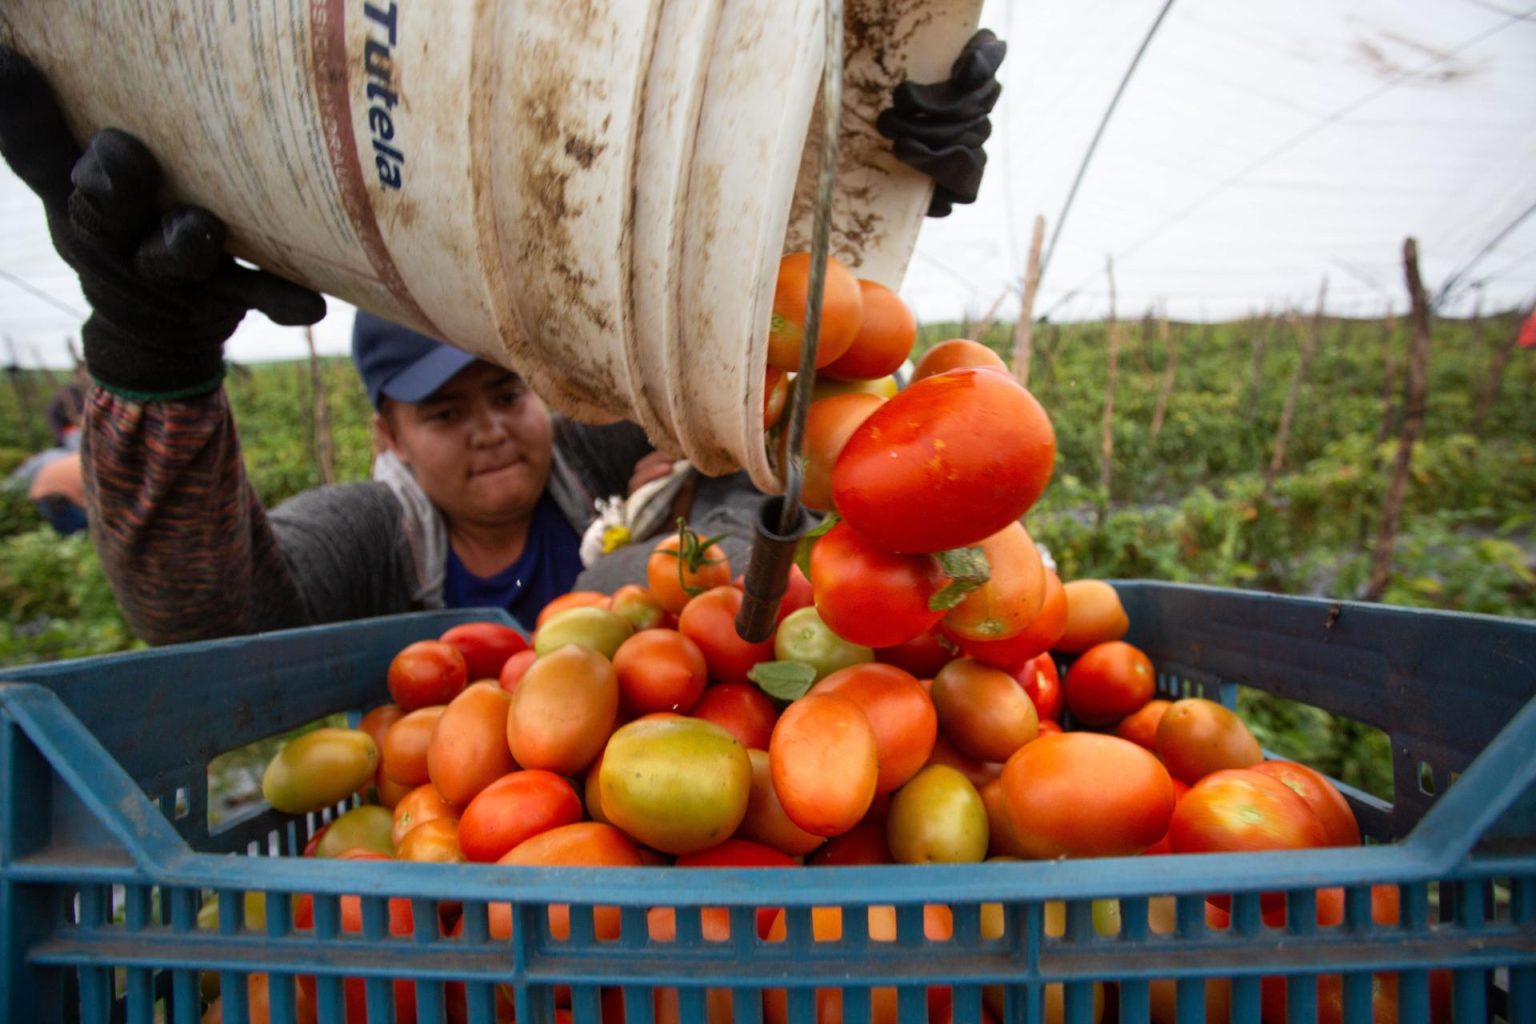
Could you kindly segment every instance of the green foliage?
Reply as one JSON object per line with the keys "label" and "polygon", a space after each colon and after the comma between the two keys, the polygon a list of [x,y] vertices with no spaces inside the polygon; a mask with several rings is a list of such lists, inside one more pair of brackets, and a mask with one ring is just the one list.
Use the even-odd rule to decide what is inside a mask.
{"label": "green foliage", "polygon": [[10,610],[0,626],[0,665],[13,665],[120,651],[139,646],[123,622],[90,542],[84,532],[61,538],[46,526],[7,537],[0,547],[0,604]]}

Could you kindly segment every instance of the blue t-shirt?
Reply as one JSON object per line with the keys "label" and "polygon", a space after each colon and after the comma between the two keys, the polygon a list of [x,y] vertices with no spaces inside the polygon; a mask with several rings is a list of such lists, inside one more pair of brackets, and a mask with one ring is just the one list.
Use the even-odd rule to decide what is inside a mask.
{"label": "blue t-shirt", "polygon": [[582,568],[579,551],[581,539],[546,491],[536,506],[522,554],[511,565],[489,578],[478,577],[466,569],[450,545],[443,590],[444,602],[448,608],[503,607],[529,632],[533,631],[538,613],[552,599],[570,590]]}

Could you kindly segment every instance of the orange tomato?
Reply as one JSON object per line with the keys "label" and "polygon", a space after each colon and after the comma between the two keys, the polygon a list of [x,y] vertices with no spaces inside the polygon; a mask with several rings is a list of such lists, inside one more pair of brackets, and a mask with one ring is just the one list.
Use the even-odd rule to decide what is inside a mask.
{"label": "orange tomato", "polygon": [[1073,653],[1081,652],[1098,643],[1122,639],[1129,627],[1129,620],[1118,595],[1111,584],[1099,579],[1080,579],[1065,582],[1066,617],[1065,628],[1052,649]]}
{"label": "orange tomato", "polygon": [[1227,768],[1245,768],[1258,764],[1263,758],[1262,748],[1246,724],[1237,714],[1218,702],[1203,698],[1184,698],[1171,703],[1159,720],[1156,736],[1156,753],[1172,775],[1192,785],[1211,772]]}
{"label": "orange tomato", "polygon": [[1142,650],[1123,641],[1110,641],[1094,645],[1080,655],[1069,667],[1064,684],[1065,707],[1079,723],[1090,727],[1107,726],[1138,710],[1151,700],[1155,691],[1155,675],[1150,659]]}
{"label": "orange tomato", "polygon": [[618,679],[611,663],[599,653],[573,643],[539,657],[527,670],[513,694],[505,724],[506,741],[515,762],[525,768],[542,768],[564,775],[579,775],[599,753],[616,725],[619,701]]}
{"label": "orange tomato", "polygon": [[964,638],[945,629],[945,634],[965,655],[987,664],[1014,672],[1031,659],[1046,653],[1058,644],[1067,624],[1067,606],[1065,589],[1056,573],[1045,568],[1045,590],[1039,613],[1018,634],[999,640],[973,640]]}
{"label": "orange tomato", "polygon": [[839,379],[874,380],[895,373],[907,359],[916,341],[917,322],[910,308],[894,291],[882,284],[868,279],[858,279],[862,302],[862,319],[852,342],[842,355],[824,367],[821,372],[830,377]]}
{"label": "orange tomato", "polygon": [[[791,372],[799,371],[811,265],[810,252],[802,251],[785,255],[781,260],[776,281],[768,343],[767,362],[769,366]],[[857,277],[842,263],[829,255],[826,265],[815,366],[819,369],[828,365],[844,354],[852,344],[863,316],[863,300]]]}
{"label": "orange tomato", "polygon": [[1358,846],[1361,842],[1361,833],[1358,821],[1348,801],[1338,789],[1325,775],[1308,766],[1290,760],[1267,760],[1251,765],[1252,769],[1279,779],[1305,800],[1318,815],[1324,826],[1328,846]]}
{"label": "orange tomato", "polygon": [[507,721],[512,697],[495,682],[485,681],[471,684],[447,706],[433,731],[427,754],[428,777],[443,798],[452,804],[463,808],[484,786],[517,767],[507,743]]}
{"label": "orange tomato", "polygon": [[703,694],[708,680],[708,669],[703,653],[691,639],[676,630],[655,628],[637,632],[624,641],[615,652],[612,662],[617,677],[621,708],[630,715],[642,715],[658,711],[689,712]]}
{"label": "orange tomato", "polygon": [[1116,725],[1114,731],[1115,735],[1133,742],[1155,753],[1157,730],[1164,712],[1172,705],[1170,700],[1154,698],[1135,711],[1122,718]]}
{"label": "orange tomato", "polygon": [[428,782],[412,789],[399,800],[393,809],[392,841],[397,847],[406,834],[417,826],[438,818],[458,818],[461,809],[445,800],[432,783]]}
{"label": "orange tomato", "polygon": [[388,703],[374,708],[363,715],[356,727],[371,737],[380,753],[380,762],[374,774],[373,784],[375,796],[379,803],[392,808],[406,789],[387,779],[383,772],[382,750],[384,737],[390,727],[405,714],[395,703]]}
{"label": "orange tomato", "polygon": [[[804,460],[801,501],[808,508],[824,512],[832,509],[831,483],[832,468],[848,439],[854,431],[872,412],[887,400],[881,396],[860,391],[829,396],[812,402],[807,410],[803,436],[802,453]],[[782,463],[788,434],[780,438],[780,454]]]}
{"label": "orange tomato", "polygon": [[919,358],[915,366],[909,385],[923,378],[961,367],[980,367],[993,369],[1006,373],[1008,369],[1006,362],[991,348],[974,340],[962,338],[953,338],[938,343],[926,350]]}
{"label": "orange tomato", "polygon": [[465,858],[474,862],[494,862],[527,839],[554,828],[582,820],[583,804],[572,784],[563,776],[541,769],[520,769],[508,773],[481,790],[460,815],[458,836]]}
{"label": "orange tomato", "polygon": [[[578,821],[541,832],[521,842],[498,860],[498,864],[542,866],[642,867],[642,856],[635,843],[620,830],[608,824]],[[599,906],[593,908],[594,936],[602,942],[617,939],[621,933],[621,913],[619,907]],[[560,940],[568,940],[570,936],[570,905],[551,904],[548,911],[551,935]],[[511,933],[510,906],[506,904],[493,904],[487,909],[505,917],[505,931]]]}
{"label": "orange tomato", "polygon": [[379,771],[394,782],[414,788],[430,781],[427,764],[427,758],[433,730],[446,709],[446,705],[435,705],[416,709],[404,715],[387,730],[379,755]]}
{"label": "orange tomato", "polygon": [[867,663],[839,669],[816,683],[809,693],[836,693],[851,700],[861,708],[875,736],[879,762],[876,796],[891,793],[915,775],[927,762],[937,735],[938,718],[931,695],[911,674],[892,665]]}
{"label": "orange tomato", "polygon": [[825,841],[823,837],[806,831],[794,823],[785,812],[773,788],[769,755],[765,749],[747,749],[752,772],[747,811],[735,833],[738,838],[771,848],[789,856],[802,856],[816,849]]}
{"label": "orange tomato", "polygon": [[465,860],[458,842],[458,818],[439,817],[425,822],[408,831],[396,846],[395,855],[396,860],[441,863],[459,863]]}
{"label": "orange tomato", "polygon": [[1016,835],[1014,824],[1008,810],[1006,796],[999,776],[990,780],[978,789],[987,814],[989,833],[987,853],[988,857],[1007,857],[1022,858],[1028,856],[1027,850]]}
{"label": "orange tomato", "polygon": [[1013,677],[1000,669],[987,666],[967,657],[949,662],[935,677],[932,684],[932,700],[937,713],[939,730],[961,753],[985,761],[1004,762],[1017,750],[1034,739],[1038,731],[1039,718],[1033,702]]}
{"label": "orange tomato", "polygon": [[1118,737],[1084,732],[1067,732],[1043,736],[1017,750],[1004,765],[1001,780],[1017,836],[1029,856],[1039,858],[1134,855],[1150,847],[1167,832],[1176,801],[1173,783],[1166,769],[1150,752]]}
{"label": "orange tomato", "polygon": [[609,594],[595,591],[571,591],[552,598],[536,616],[535,629],[541,628],[550,618],[566,610],[582,607],[608,608],[612,598]]}
{"label": "orange tomato", "polygon": [[721,548],[688,530],[667,535],[655,543],[646,564],[646,586],[658,603],[668,612],[674,615],[680,614],[693,597],[711,589],[729,584],[731,575],[728,559]]}
{"label": "orange tomato", "polygon": [[977,588],[967,593],[958,605],[946,612],[942,621],[949,633],[965,640],[997,641],[1017,635],[1038,617],[1043,607],[1046,591],[1046,571],[1038,548],[1021,523],[1014,521],[978,544],[990,565],[989,578]]}
{"label": "orange tomato", "polygon": [[766,370],[764,390],[764,403],[763,426],[764,431],[771,430],[779,421],[787,404],[790,384],[789,374],[784,370],[770,366]]}
{"label": "orange tomato", "polygon": [[768,747],[773,787],[788,817],[801,828],[819,836],[834,836],[851,828],[863,818],[874,799],[878,782],[878,747],[876,737],[862,709],[854,701],[834,693],[808,694],[790,704],[778,717]]}

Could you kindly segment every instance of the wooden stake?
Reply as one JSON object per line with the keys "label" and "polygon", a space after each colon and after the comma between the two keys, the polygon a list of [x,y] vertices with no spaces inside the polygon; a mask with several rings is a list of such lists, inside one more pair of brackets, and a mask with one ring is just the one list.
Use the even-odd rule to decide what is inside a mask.
{"label": "wooden stake", "polygon": [[323,484],[330,485],[336,482],[334,446],[328,413],[328,404],[321,366],[318,357],[312,328],[306,325],[304,332],[309,355],[310,378],[313,396],[314,452],[317,466]]}
{"label": "wooden stake", "polygon": [[1112,256],[1107,256],[1106,264],[1109,292],[1109,307],[1106,328],[1107,356],[1107,375],[1105,401],[1101,424],[1101,451],[1100,480],[1102,496],[1097,512],[1097,523],[1102,528],[1107,517],[1112,476],[1113,434],[1112,430],[1118,371],[1118,329],[1115,306],[1115,283]]}
{"label": "wooden stake", "polygon": [[1033,312],[1040,276],[1040,262],[1045,223],[1043,216],[1037,214],[1034,220],[1031,243],[1025,277],[1020,311],[1015,323],[1013,335],[1013,369],[1017,380],[1023,386],[1028,386],[1033,350]]}
{"label": "wooden stake", "polygon": [[1250,372],[1244,395],[1243,408],[1251,410],[1256,409],[1262,392],[1262,375],[1270,333],[1274,326],[1275,318],[1266,311],[1262,318],[1253,325]]}
{"label": "wooden stake", "polygon": [[1430,340],[1429,306],[1420,277],[1416,240],[1410,236],[1404,243],[1403,254],[1404,271],[1411,302],[1411,337],[1403,418],[1398,437],[1398,445],[1384,501],[1381,522],[1373,556],[1371,573],[1364,595],[1366,600],[1377,601],[1384,592],[1391,573],[1397,534],[1413,449],[1422,435],[1426,413]]}
{"label": "wooden stake", "polygon": [[1174,384],[1177,364],[1177,335],[1171,331],[1165,312],[1157,320],[1158,334],[1165,352],[1165,364],[1150,430],[1150,440],[1155,443],[1161,431]]}
{"label": "wooden stake", "polygon": [[1517,345],[1522,325],[1536,307],[1532,306],[1517,317],[1507,338],[1495,351],[1492,356],[1487,377],[1475,408],[1471,428],[1473,436],[1482,436],[1486,418],[1498,394],[1507,365]]}
{"label": "wooden stake", "polygon": [[1318,343],[1327,289],[1327,279],[1325,276],[1320,289],[1317,308],[1313,318],[1310,331],[1303,332],[1299,319],[1293,311],[1288,318],[1300,344],[1301,352],[1297,368],[1292,378],[1284,403],[1275,439],[1271,460],[1265,475],[1264,491],[1267,495],[1273,479],[1284,467],[1287,443],[1301,389],[1304,385]]}
{"label": "wooden stake", "polygon": [[1396,418],[1395,397],[1397,390],[1397,364],[1395,355],[1397,326],[1395,314],[1389,307],[1384,318],[1382,343],[1383,353],[1383,366],[1380,396],[1382,411],[1381,422],[1374,442],[1378,447],[1391,437],[1395,429]]}

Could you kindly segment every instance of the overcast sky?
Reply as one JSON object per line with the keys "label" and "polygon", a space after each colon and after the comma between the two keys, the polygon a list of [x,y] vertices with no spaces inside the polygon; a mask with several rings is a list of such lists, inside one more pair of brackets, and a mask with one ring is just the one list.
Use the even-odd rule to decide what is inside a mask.
{"label": "overcast sky", "polygon": [[[1311,309],[1325,276],[1330,310],[1365,317],[1406,306],[1400,257],[1404,237],[1417,237],[1424,279],[1433,292],[1457,275],[1462,282],[1445,311],[1465,316],[1479,297],[1487,310],[1536,300],[1536,213],[1536,166],[1536,4],[1522,0],[1178,0],[1146,42],[1165,0],[988,0],[981,20],[1010,44],[979,203],[925,224],[901,292],[922,320],[1015,316],[1034,215],[1044,215],[1048,241],[1061,229],[1034,310],[1061,319],[1103,316],[1109,299],[1106,259],[1113,256],[1119,315],[1137,316],[1154,307],[1182,319],[1224,318],[1286,307]],[[62,365],[86,310],[74,277],[52,251],[35,197],[0,168],[0,335],[4,362]],[[303,335],[250,316],[228,347],[237,361],[296,357],[304,352]],[[1089,163],[1067,220],[1060,222],[1064,201],[1112,98],[1143,42],[1147,47]],[[351,308],[336,301],[315,334],[323,352],[345,352]]]}

